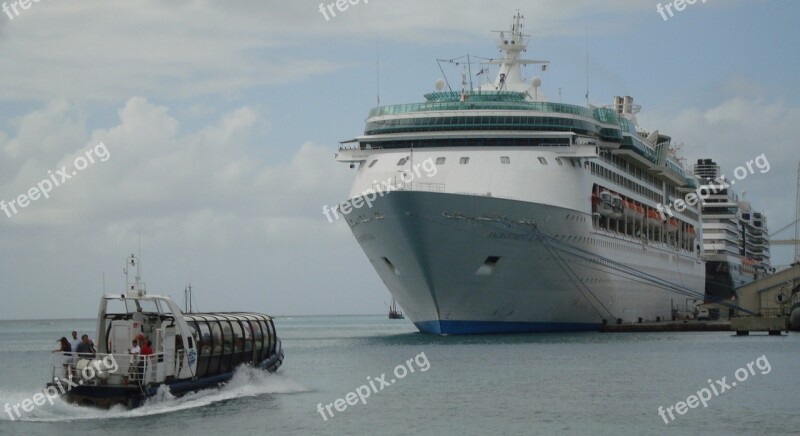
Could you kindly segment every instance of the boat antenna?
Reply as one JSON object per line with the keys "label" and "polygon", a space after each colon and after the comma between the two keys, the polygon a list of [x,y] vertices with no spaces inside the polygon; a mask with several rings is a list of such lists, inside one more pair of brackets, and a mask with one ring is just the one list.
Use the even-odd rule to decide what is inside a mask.
{"label": "boat antenna", "polygon": [[141,230],[139,230],[138,233],[138,247],[137,266],[137,281],[141,274]]}
{"label": "boat antenna", "polygon": [[376,41],[376,90],[377,106],[380,106],[380,76],[379,53],[379,43],[380,42]]}
{"label": "boat antenna", "polygon": [[467,58],[468,72],[470,80],[470,91],[474,91],[473,80],[472,82],[471,63],[470,56],[471,55],[467,54]]}
{"label": "boat antenna", "polygon": [[193,295],[191,281],[187,286],[184,291],[184,313],[193,313]]}
{"label": "boat antenna", "polygon": [[586,33],[586,96],[586,100],[587,108],[589,105],[589,98],[590,92],[589,94],[590,89],[589,84],[589,38],[588,27]]}

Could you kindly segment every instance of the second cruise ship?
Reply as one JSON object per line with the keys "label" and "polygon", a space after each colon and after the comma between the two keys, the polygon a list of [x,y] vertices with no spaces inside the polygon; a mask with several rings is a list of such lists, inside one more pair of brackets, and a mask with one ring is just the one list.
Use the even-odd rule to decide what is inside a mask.
{"label": "second cruise ship", "polygon": [[[607,107],[570,105],[545,100],[539,77],[523,78],[523,65],[536,65],[544,71],[549,62],[524,58],[527,47],[523,16],[515,15],[508,31],[498,32],[499,59],[486,61],[480,73],[497,68],[496,78],[473,89],[465,73],[459,90],[440,79],[424,102],[376,107],[368,113],[364,134],[341,144],[336,159],[358,169],[349,198],[339,209],[381,280],[421,332],[442,334],[595,330],[605,323],[669,320],[672,304],[688,296],[703,298],[706,271],[701,256],[702,229],[697,206],[690,206],[663,220],[656,207],[672,203],[697,187],[696,181],[683,167],[667,134],[640,129],[635,116],[640,109],[630,97],[615,97]],[[436,171],[419,172],[420,164]]]}
{"label": "second cruise ship", "polygon": [[699,159],[694,167],[694,173],[702,185],[710,193],[702,206],[703,230],[703,252],[706,263],[706,294],[710,301],[728,300],[735,296],[735,289],[766,275],[772,270],[770,260],[770,243],[766,215],[753,209],[750,203],[740,199],[730,186],[730,181],[720,175],[720,167],[712,159]]}

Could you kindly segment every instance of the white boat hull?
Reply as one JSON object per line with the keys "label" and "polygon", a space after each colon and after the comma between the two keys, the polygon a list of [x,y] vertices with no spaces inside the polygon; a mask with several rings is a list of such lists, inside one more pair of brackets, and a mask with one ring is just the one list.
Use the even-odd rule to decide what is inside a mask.
{"label": "white boat hull", "polygon": [[[673,299],[678,302],[683,298],[667,290],[621,272],[602,259],[611,259],[656,277],[701,293],[704,286],[704,265],[693,255],[663,246],[642,244],[640,240],[594,230],[589,213],[538,203],[479,196],[415,191],[396,191],[380,197],[358,217],[347,216],[351,229],[375,269],[407,315],[422,332],[440,334],[597,330],[602,323],[649,321],[670,319]],[[537,229],[556,240],[543,244],[531,224],[514,224],[525,220],[536,224]]]}

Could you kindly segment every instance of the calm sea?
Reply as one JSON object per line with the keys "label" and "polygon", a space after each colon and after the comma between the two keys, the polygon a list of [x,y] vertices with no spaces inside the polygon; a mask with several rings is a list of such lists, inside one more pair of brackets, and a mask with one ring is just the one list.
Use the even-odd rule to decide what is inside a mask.
{"label": "calm sea", "polygon": [[[736,337],[724,332],[702,333],[607,334],[601,333],[442,337],[419,334],[407,320],[391,321],[382,316],[285,317],[275,322],[287,356],[283,368],[272,376],[244,367],[227,386],[175,399],[166,394],[135,410],[96,410],[61,403],[47,404],[14,421],[4,412],[0,418],[0,435],[143,434],[311,435],[372,434],[405,435],[430,434],[576,434],[607,435],[678,434],[800,434],[800,333],[781,337],[754,336]],[[56,339],[72,330],[94,332],[94,320],[54,321],[0,321],[0,407],[22,401],[40,391],[50,373],[51,349],[56,348]],[[707,401],[707,407],[690,408],[667,425],[658,413],[659,406],[666,408],[709,386],[708,380],[723,380],[730,386],[740,368],[747,372],[747,379]],[[372,381],[378,390],[364,400],[339,411],[332,407],[333,417],[323,418],[316,405],[332,403]],[[376,381],[385,373],[385,382],[396,381],[387,387]],[[763,355],[762,361],[752,365],[754,376],[746,366]],[[403,364],[407,373],[395,368]]]}

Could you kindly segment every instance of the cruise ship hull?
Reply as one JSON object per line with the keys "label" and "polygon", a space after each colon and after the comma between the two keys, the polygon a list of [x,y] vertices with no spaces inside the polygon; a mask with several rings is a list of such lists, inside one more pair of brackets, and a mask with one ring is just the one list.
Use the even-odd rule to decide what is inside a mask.
{"label": "cruise ship hull", "polygon": [[792,303],[790,311],[790,329],[793,331],[800,331],[800,297],[798,297],[798,294],[795,294],[792,300]]}
{"label": "cruise ship hull", "polygon": [[[357,240],[388,289],[420,331],[436,334],[584,331],[596,330],[604,323],[666,320],[670,318],[672,305],[680,303],[681,297],[650,280],[663,280],[694,290],[703,290],[704,266],[694,257],[668,248],[645,244],[642,240],[596,230],[589,214],[552,205],[483,196],[417,191],[395,191],[379,198],[368,208],[346,217]],[[619,270],[627,267],[641,272],[637,274]]]}

